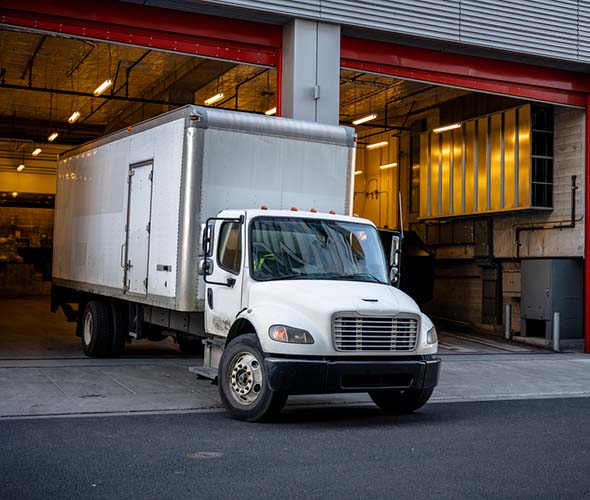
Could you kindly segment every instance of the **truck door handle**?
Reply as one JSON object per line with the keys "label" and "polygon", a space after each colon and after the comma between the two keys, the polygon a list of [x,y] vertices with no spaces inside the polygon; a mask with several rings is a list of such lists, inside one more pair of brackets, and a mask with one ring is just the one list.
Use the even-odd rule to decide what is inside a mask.
{"label": "truck door handle", "polygon": [[120,263],[121,267],[125,269],[124,256],[124,249],[126,245],[126,243],[124,243],[121,245],[120,254]]}

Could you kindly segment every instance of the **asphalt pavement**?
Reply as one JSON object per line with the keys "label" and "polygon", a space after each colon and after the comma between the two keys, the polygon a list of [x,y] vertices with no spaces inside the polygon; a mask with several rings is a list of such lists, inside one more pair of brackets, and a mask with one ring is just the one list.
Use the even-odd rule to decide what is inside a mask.
{"label": "asphalt pavement", "polygon": [[66,499],[250,499],[430,499],[528,499],[575,500],[590,499],[590,435],[587,431],[590,398],[431,404],[411,415],[390,417],[371,407],[291,408],[272,424],[252,424],[231,420],[219,412],[185,414],[0,420],[0,496],[1,500]]}

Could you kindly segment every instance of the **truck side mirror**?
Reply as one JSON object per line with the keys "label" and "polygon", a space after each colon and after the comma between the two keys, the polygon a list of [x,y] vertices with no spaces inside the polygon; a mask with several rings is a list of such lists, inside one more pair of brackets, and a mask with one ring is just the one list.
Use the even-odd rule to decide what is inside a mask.
{"label": "truck side mirror", "polygon": [[214,221],[210,221],[206,224],[202,224],[202,232],[201,247],[199,250],[199,254],[204,256],[199,263],[199,274],[205,276],[212,274],[213,270],[213,263],[211,259],[213,252],[213,235]]}
{"label": "truck side mirror", "polygon": [[401,239],[399,235],[392,235],[391,249],[389,258],[390,272],[390,280],[392,285],[396,286],[399,284],[400,274],[401,250]]}

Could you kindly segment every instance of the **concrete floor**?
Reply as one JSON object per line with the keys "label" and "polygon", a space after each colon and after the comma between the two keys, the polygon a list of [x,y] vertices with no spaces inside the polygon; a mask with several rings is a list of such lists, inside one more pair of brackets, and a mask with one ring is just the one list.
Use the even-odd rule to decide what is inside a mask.
{"label": "concrete floor", "polygon": [[[66,322],[62,313],[50,314],[47,297],[11,298],[1,297],[0,302],[0,418],[35,416],[151,412],[219,411],[221,406],[216,387],[208,381],[197,379],[187,368],[201,363],[200,359],[183,356],[171,341],[155,342],[144,341],[131,344],[122,358],[94,359],[84,356],[73,325]],[[590,356],[579,354],[558,354],[531,347],[512,344],[499,339],[441,329],[440,340],[443,365],[440,384],[431,401],[465,401],[590,396]],[[366,394],[347,395],[299,396],[289,398],[289,406],[330,405],[363,405],[372,404]]]}

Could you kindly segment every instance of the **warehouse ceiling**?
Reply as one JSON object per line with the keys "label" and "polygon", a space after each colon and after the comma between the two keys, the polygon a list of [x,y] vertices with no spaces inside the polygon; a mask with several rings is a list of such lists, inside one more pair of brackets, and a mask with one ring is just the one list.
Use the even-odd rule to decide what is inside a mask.
{"label": "warehouse ceiling", "polygon": [[[137,47],[18,30],[0,30],[0,158],[0,169],[13,169],[26,158],[29,173],[37,162],[37,169],[46,169],[58,153],[71,147],[188,103],[202,104],[213,95],[224,94],[214,106],[252,112],[262,113],[276,106],[276,70]],[[348,124],[360,116],[375,112],[378,116],[369,124],[357,128],[360,138],[366,132],[381,130],[394,132],[406,129],[409,116],[438,102],[467,92],[455,89],[445,89],[427,84],[374,75],[343,69],[341,73],[341,123]],[[113,84],[99,96],[94,95],[95,90],[108,78]],[[67,120],[76,110],[81,114],[73,124]],[[42,151],[37,157],[32,157],[31,153],[40,146]],[[51,143],[47,139],[54,133],[59,134]]]}

